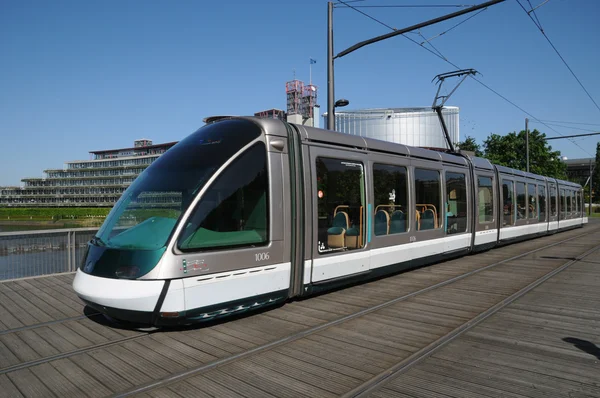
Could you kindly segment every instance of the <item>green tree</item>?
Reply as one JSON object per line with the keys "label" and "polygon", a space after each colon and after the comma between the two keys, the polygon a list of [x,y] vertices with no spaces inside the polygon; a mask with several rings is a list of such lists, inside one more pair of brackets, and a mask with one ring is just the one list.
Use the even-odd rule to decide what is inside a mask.
{"label": "green tree", "polygon": [[[527,169],[526,136],[524,129],[518,133],[512,132],[503,136],[496,134],[491,134],[484,142],[484,156],[491,162],[495,164],[505,166],[524,171]],[[560,151],[553,151],[552,148],[545,139],[545,135],[537,130],[529,131],[529,168],[530,172],[541,175],[562,179],[566,179],[566,165],[561,159],[561,155]]]}
{"label": "green tree", "polygon": [[600,142],[598,142],[596,147],[595,164],[593,173],[592,188],[595,193],[593,197],[593,202],[598,203],[600,202],[600,194],[598,194],[600,191]]}
{"label": "green tree", "polygon": [[480,146],[473,137],[467,136],[464,141],[457,143],[456,146],[459,150],[474,152],[475,156],[482,157],[483,153]]}

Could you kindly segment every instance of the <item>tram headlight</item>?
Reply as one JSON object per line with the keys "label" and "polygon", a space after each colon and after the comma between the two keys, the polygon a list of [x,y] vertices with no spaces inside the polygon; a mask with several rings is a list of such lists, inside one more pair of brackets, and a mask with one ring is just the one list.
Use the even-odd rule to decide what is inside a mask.
{"label": "tram headlight", "polygon": [[123,266],[118,268],[115,272],[115,276],[118,278],[130,279],[134,279],[138,277],[140,274],[140,268],[136,266]]}

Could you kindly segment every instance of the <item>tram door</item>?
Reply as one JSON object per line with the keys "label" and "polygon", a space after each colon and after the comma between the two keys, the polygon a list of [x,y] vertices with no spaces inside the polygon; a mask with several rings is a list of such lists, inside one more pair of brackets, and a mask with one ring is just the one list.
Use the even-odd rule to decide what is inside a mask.
{"label": "tram door", "polygon": [[313,245],[312,282],[320,282],[352,275],[367,271],[370,267],[367,232],[370,226],[372,209],[367,208],[366,170],[367,164],[366,157],[360,153],[323,148],[311,147],[310,151],[313,200]]}
{"label": "tram door", "polygon": [[493,245],[497,239],[497,235],[498,221],[496,216],[497,196],[496,192],[495,175],[492,173],[481,172],[477,171],[475,177],[476,191],[475,216],[476,214],[475,237],[475,246],[482,245]]}

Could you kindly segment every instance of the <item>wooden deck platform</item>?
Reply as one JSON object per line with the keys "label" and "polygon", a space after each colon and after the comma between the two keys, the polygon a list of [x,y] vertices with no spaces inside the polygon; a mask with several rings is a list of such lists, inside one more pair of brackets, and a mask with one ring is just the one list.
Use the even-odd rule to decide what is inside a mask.
{"label": "wooden deck platform", "polygon": [[210,396],[279,397],[377,396],[382,397],[520,397],[600,396],[600,222],[592,222],[584,228],[491,250],[288,304],[264,312],[208,326],[151,332],[122,328],[85,309],[71,289],[72,274],[0,282],[0,397],[95,396],[206,397]]}

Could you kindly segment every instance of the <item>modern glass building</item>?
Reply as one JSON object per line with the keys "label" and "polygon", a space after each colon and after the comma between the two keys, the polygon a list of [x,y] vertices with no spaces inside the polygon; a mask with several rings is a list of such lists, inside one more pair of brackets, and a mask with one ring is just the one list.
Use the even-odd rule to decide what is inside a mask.
{"label": "modern glass building", "polygon": [[154,145],[151,140],[143,139],[134,141],[134,147],[90,152],[91,160],[67,161],[63,169],[52,169],[44,170],[46,178],[23,178],[21,187],[0,187],[0,206],[31,207],[64,207],[68,206],[87,207],[112,207],[124,191],[143,170],[177,142],[173,142]]}

